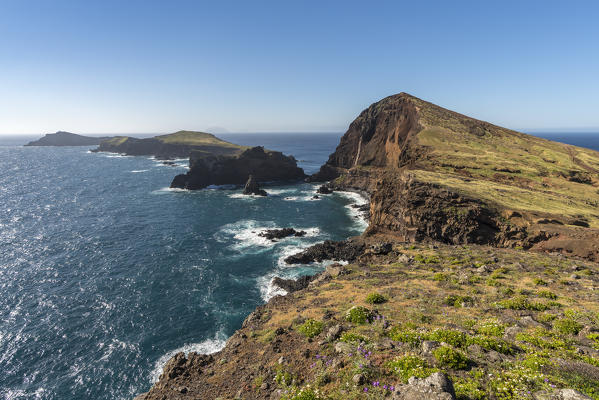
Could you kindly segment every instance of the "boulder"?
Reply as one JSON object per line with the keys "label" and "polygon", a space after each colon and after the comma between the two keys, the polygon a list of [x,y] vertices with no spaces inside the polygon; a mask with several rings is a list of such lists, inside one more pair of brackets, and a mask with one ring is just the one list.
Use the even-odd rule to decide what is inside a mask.
{"label": "boulder", "polygon": [[591,400],[592,398],[583,394],[576,390],[572,389],[560,389],[553,392],[545,391],[546,390],[535,392],[532,397],[536,400]]}
{"label": "boulder", "polygon": [[455,392],[452,383],[446,375],[440,372],[436,372],[428,377],[423,379],[412,377],[408,380],[408,384],[402,385],[396,387],[392,397],[393,400],[455,400]]}

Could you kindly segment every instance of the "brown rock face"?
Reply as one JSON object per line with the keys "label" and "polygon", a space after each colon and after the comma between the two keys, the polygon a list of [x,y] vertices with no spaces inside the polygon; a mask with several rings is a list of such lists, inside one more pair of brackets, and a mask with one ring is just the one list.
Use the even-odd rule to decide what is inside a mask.
{"label": "brown rock face", "polygon": [[500,228],[493,212],[479,202],[465,197],[458,193],[413,180],[408,173],[399,175],[387,173],[377,182],[377,188],[373,194],[371,208],[372,215],[368,233],[384,233],[393,232],[406,241],[414,242],[429,239],[456,244],[463,243],[469,243],[490,244],[494,243]]}
{"label": "brown rock face", "polygon": [[387,167],[399,167],[405,162],[400,155],[407,145],[411,136],[417,133],[421,128],[419,124],[416,107],[407,96],[400,94],[376,103],[367,108],[352,123],[337,148],[336,152],[331,155],[327,164],[348,169],[359,165],[364,166]]}
{"label": "brown rock face", "polygon": [[422,128],[419,124],[417,110],[407,94],[402,93],[373,104],[361,113],[351,124],[348,130],[341,139],[340,143],[325,165],[322,166],[319,172],[311,177],[311,181],[325,181],[336,178],[340,174],[338,169],[349,169],[360,166],[387,167],[400,167],[409,161],[407,149],[411,138]]}

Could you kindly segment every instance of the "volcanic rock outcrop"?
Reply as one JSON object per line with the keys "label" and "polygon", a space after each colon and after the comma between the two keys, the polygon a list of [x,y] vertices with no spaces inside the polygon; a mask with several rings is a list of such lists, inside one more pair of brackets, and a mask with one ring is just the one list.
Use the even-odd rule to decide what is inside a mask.
{"label": "volcanic rock outcrop", "polygon": [[266,191],[260,188],[258,184],[254,178],[253,175],[250,175],[245,185],[244,189],[242,193],[245,195],[249,195],[266,196],[268,195]]}
{"label": "volcanic rock outcrop", "polygon": [[297,181],[306,178],[303,170],[297,166],[297,161],[291,156],[286,156],[279,152],[266,150],[262,147],[254,147],[232,155],[217,155],[194,151],[190,157],[190,170],[185,174],[177,175],[171,183],[171,187],[188,189],[192,190],[205,188],[210,185],[240,185],[246,182],[248,175],[252,175],[258,182],[291,181]]}

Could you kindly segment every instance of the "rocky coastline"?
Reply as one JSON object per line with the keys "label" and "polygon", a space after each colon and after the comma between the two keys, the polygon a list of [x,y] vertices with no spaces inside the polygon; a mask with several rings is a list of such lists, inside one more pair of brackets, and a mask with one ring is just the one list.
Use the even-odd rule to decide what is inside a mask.
{"label": "rocky coastline", "polygon": [[[328,265],[323,273],[294,281],[277,278],[274,283],[289,293],[275,297],[249,315],[221,352],[209,355],[179,353],[167,363],[158,382],[137,400],[172,399],[270,399],[274,400],[333,399],[491,399],[578,400],[596,398],[599,391],[599,320],[592,316],[599,314],[599,220],[594,211],[599,181],[599,153],[538,139],[457,114],[403,93],[383,99],[364,110],[352,124],[328,162],[307,181],[325,183],[318,196],[338,190],[360,191],[369,195],[369,226],[362,236],[343,241],[319,243],[284,260],[292,265],[335,260],[349,263]],[[196,172],[192,187],[205,185]],[[178,184],[185,187],[192,178],[183,176]],[[508,151],[498,144],[511,143]],[[203,165],[197,171],[211,168]]]}

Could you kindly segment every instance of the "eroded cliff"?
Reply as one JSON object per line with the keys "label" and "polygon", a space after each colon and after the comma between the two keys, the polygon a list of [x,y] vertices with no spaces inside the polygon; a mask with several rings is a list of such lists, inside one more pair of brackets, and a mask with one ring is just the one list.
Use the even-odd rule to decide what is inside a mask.
{"label": "eroded cliff", "polygon": [[531,248],[544,251],[559,251],[595,260],[599,260],[599,152],[550,141],[503,128],[456,113],[406,94],[402,93],[382,100],[365,109],[350,126],[336,150],[318,173],[311,177],[312,181],[331,181],[332,187],[368,190],[371,195],[371,219],[367,233],[392,233],[408,241],[434,240],[449,243],[480,243],[500,246]]}

